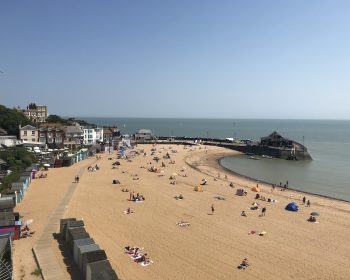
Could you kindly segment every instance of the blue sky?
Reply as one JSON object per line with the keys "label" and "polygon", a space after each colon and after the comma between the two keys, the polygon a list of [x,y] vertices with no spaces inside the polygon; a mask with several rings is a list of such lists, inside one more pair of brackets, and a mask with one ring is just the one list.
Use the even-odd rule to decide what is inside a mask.
{"label": "blue sky", "polygon": [[350,19],[349,15],[350,1],[286,1],[236,1],[178,0],[174,1],[158,0],[64,1],[4,1],[0,2],[0,104],[12,107],[17,105],[24,106],[31,102],[48,105],[50,113],[67,116],[235,118],[350,119],[350,72]]}

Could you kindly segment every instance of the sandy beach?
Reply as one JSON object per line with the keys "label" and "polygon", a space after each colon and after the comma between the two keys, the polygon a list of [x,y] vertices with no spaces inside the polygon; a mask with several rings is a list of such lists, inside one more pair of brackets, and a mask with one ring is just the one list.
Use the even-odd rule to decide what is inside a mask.
{"label": "sandy beach", "polygon": [[[278,201],[273,203],[253,199],[256,193],[249,191],[257,183],[228,172],[218,165],[217,161],[220,157],[237,153],[223,148],[198,146],[186,149],[181,145],[156,145],[156,154],[150,155],[151,145],[139,145],[137,149],[144,149],[148,156],[139,155],[129,161],[122,159],[117,169],[112,169],[113,160],[107,158],[116,158],[116,153],[102,155],[102,159],[98,161],[93,157],[68,168],[50,169],[48,178],[33,180],[24,201],[15,208],[25,219],[34,219],[31,229],[35,231],[35,237],[14,241],[14,263],[15,279],[39,279],[31,274],[36,266],[31,250],[44,227],[49,221],[49,217],[72,182],[78,171],[96,162],[100,167],[96,172],[84,171],[64,216],[82,218],[91,237],[105,250],[112,266],[122,280],[181,279],[349,279],[350,243],[348,236],[350,225],[350,203],[307,194],[306,198],[311,200],[311,208],[302,205],[303,193],[288,190],[283,192],[268,185],[260,185],[262,195]],[[124,252],[125,245],[142,246],[154,263],[146,268],[133,262]],[[62,268],[66,273],[66,279],[78,279],[76,268],[63,258],[57,241],[52,239],[52,247]],[[121,192],[122,187],[144,195],[145,201],[138,203],[129,201],[129,192]],[[165,164],[164,176],[147,170],[151,165],[161,167],[162,160]],[[293,201],[299,204],[299,212],[289,212],[284,209],[287,204]],[[318,224],[307,222],[309,214],[314,211],[319,212]],[[208,182],[202,193],[193,190],[205,178]],[[236,269],[245,257],[251,265],[245,270]],[[248,192],[247,196],[236,196],[236,189],[243,187]],[[177,172],[175,185],[170,184],[169,176]],[[162,158],[168,151],[175,165]],[[259,210],[249,210],[254,201],[259,202]],[[190,227],[181,227],[177,225],[180,220],[190,223]],[[247,234],[252,231],[266,231],[266,235]],[[129,215],[123,213],[129,206],[136,212]],[[260,217],[262,207],[267,209],[266,216]],[[152,159],[155,155],[161,158],[158,164]],[[119,179],[122,184],[112,184],[113,179]],[[183,200],[174,199],[179,194],[184,196]],[[211,215],[211,204],[215,206],[215,213]],[[240,216],[243,209],[248,217]],[[170,147],[178,152],[172,154]],[[217,195],[226,199],[220,201]],[[234,187],[228,185],[233,181]]]}

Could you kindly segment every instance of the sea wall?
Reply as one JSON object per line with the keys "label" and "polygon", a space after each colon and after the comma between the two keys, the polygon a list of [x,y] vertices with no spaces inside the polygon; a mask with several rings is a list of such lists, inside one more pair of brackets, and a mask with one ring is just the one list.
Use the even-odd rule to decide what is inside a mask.
{"label": "sea wall", "polygon": [[244,153],[249,153],[257,155],[265,155],[277,158],[293,160],[312,160],[311,156],[305,147],[303,150],[297,150],[293,151],[289,148],[271,147],[258,145],[260,143],[248,144],[232,143],[232,141],[224,139],[195,138],[176,137],[171,139],[171,140],[167,137],[160,137],[156,140],[137,140],[136,143],[139,144],[147,144],[158,143],[178,145],[195,145],[199,140],[202,144],[222,147],[230,149]]}

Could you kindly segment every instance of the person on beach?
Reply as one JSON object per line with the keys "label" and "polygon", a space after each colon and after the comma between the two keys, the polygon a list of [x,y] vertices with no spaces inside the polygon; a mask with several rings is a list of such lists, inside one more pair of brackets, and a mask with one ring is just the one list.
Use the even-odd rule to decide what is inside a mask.
{"label": "person on beach", "polygon": [[249,265],[247,258],[246,258],[244,259],[243,259],[241,263],[238,267],[240,269],[241,269],[245,270]]}
{"label": "person on beach", "polygon": [[241,216],[247,217],[246,212],[244,210],[241,212]]}
{"label": "person on beach", "polygon": [[262,209],[261,216],[265,216],[266,211],[266,207],[263,207]]}
{"label": "person on beach", "polygon": [[306,197],[304,195],[302,202],[303,200],[303,205],[305,205],[306,201]]}
{"label": "person on beach", "polygon": [[311,207],[311,203],[309,199],[307,202],[307,206],[306,204],[307,207]]}
{"label": "person on beach", "polygon": [[212,203],[211,208],[211,215],[213,215],[215,211],[214,206]]}

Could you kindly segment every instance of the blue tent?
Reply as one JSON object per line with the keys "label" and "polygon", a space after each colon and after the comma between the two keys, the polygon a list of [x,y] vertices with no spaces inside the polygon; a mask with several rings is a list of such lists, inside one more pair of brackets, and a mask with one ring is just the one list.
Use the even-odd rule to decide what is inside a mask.
{"label": "blue tent", "polygon": [[286,210],[291,211],[298,211],[298,205],[294,202],[292,202],[288,204],[285,208]]}

